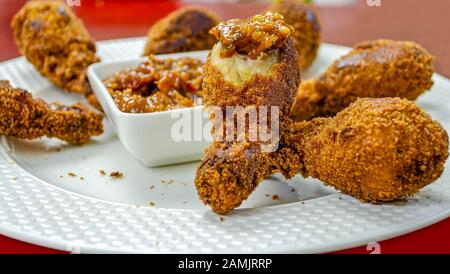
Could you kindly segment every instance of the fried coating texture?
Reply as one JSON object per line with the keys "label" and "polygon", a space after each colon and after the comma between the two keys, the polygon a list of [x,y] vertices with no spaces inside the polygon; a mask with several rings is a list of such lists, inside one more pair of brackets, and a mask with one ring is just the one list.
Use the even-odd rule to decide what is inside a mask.
{"label": "fried coating texture", "polygon": [[285,21],[292,26],[295,31],[292,35],[295,47],[299,54],[300,65],[302,70],[306,69],[312,64],[316,57],[320,44],[321,34],[320,23],[313,5],[311,4],[307,4],[297,0],[283,0],[271,5],[268,9],[269,11],[276,12],[283,15]]}
{"label": "fried coating texture", "polygon": [[206,50],[210,50],[215,43],[214,38],[208,34],[210,29],[219,23],[218,15],[203,7],[197,6],[186,6],[171,13],[154,24],[148,32],[144,55],[157,54],[163,54],[179,52]]}
{"label": "fried coating texture", "polygon": [[71,106],[66,106],[59,103],[53,103],[49,104],[40,99],[34,99],[30,93],[19,88],[12,88],[8,81],[0,81],[0,135],[10,136],[25,139],[34,139],[45,136],[50,137],[54,137],[75,145],[80,145],[88,142],[91,137],[99,135],[103,132],[103,115],[92,111],[88,108],[78,103]]}
{"label": "fried coating texture", "polygon": [[376,40],[359,43],[354,46],[352,51],[333,63],[322,75],[315,79],[305,81],[300,85],[292,111],[293,119],[297,121],[308,120],[317,117],[330,117],[335,115],[360,97],[382,98],[387,97],[399,97],[414,100],[420,95],[431,88],[433,83],[431,79],[434,71],[433,64],[434,57],[418,44],[406,41]]}
{"label": "fried coating texture", "polygon": [[379,99],[366,98],[359,99],[333,118],[316,118],[309,122],[298,122],[285,132],[282,138],[279,151],[275,155],[280,170],[288,179],[299,172],[305,177],[313,177],[345,193],[367,202],[390,201],[417,193],[420,189],[438,179],[443,172],[445,162],[448,157],[448,135],[439,123],[435,121],[419,107],[412,102],[405,99],[395,98],[385,98]]}
{"label": "fried coating texture", "polygon": [[99,58],[95,55],[96,49],[95,44],[91,38],[82,22],[63,1],[38,0],[34,0],[26,3],[14,17],[12,21],[11,25],[16,43],[20,51],[26,58],[37,70],[42,75],[48,79],[54,84],[66,91],[79,93],[87,96],[90,102],[99,105],[94,95],[94,98],[87,77],[87,70],[88,66],[99,61]]}
{"label": "fried coating texture", "polygon": [[270,174],[270,159],[269,154],[261,152],[261,147],[257,143],[243,141],[245,142],[215,142],[206,150],[205,155],[196,172],[195,184],[199,196],[205,205],[209,205],[213,211],[219,214],[227,214],[246,200],[264,178]]}

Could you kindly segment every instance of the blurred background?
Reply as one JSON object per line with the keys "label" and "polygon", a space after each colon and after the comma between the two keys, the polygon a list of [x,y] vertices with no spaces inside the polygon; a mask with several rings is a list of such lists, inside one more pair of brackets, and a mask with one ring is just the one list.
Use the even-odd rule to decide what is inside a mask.
{"label": "blurred background", "polygon": [[[350,46],[360,41],[381,38],[412,40],[422,45],[437,57],[436,66],[436,71],[450,78],[450,59],[449,55],[450,35],[450,0],[312,0],[317,6],[318,14],[321,21],[323,41]],[[188,4],[197,4],[204,5],[216,12],[224,19],[250,16],[262,11],[272,0],[67,0],[68,4],[72,3],[75,11],[83,20],[92,36],[97,40],[139,36],[144,36],[151,25],[169,12],[180,6]],[[9,25],[12,17],[27,0],[0,0],[0,62],[19,55],[15,46]]]}

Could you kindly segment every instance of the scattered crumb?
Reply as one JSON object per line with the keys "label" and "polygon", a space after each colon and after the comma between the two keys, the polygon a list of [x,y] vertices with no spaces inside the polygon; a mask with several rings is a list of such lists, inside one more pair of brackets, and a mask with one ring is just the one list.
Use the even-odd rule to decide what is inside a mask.
{"label": "scattered crumb", "polygon": [[342,197],[339,196],[338,199],[341,200],[342,200]]}
{"label": "scattered crumb", "polygon": [[154,202],[150,202],[149,205],[151,206],[155,206],[155,203]]}
{"label": "scattered crumb", "polygon": [[154,189],[154,185],[152,185],[151,184],[150,189]]}
{"label": "scattered crumb", "polygon": [[56,147],[56,152],[59,152],[63,150],[61,149],[63,148],[59,147],[57,149]]}
{"label": "scattered crumb", "polygon": [[100,169],[99,172],[102,176],[106,175],[106,172],[102,169]]}
{"label": "scattered crumb", "polygon": [[77,175],[75,173],[71,172],[70,172],[66,175],[73,177],[77,177]]}
{"label": "scattered crumb", "polygon": [[301,204],[305,204],[305,202],[301,202]]}
{"label": "scattered crumb", "polygon": [[224,221],[224,217],[222,216],[219,217],[219,218],[222,223]]}
{"label": "scattered crumb", "polygon": [[273,195],[272,198],[272,200],[279,200],[280,199],[279,195]]}
{"label": "scattered crumb", "polygon": [[60,178],[63,178],[63,175],[59,175]]}
{"label": "scattered crumb", "polygon": [[117,179],[121,179],[123,177],[123,173],[118,171],[113,171],[115,172],[111,172],[109,176],[114,178]]}
{"label": "scattered crumb", "polygon": [[84,180],[84,177],[80,177],[80,180]]}
{"label": "scattered crumb", "polygon": [[265,194],[266,197],[270,197],[270,195],[269,194]]}
{"label": "scattered crumb", "polygon": [[291,190],[291,192],[295,192],[296,191],[293,187]]}
{"label": "scattered crumb", "polygon": [[165,186],[171,185],[172,184],[176,182],[172,179],[169,180],[161,180],[161,183],[164,184],[165,184]]}

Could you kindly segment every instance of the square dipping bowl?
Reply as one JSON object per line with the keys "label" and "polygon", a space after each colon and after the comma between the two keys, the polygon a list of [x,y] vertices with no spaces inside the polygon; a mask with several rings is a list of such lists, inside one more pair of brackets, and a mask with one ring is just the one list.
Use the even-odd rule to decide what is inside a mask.
{"label": "square dipping bowl", "polygon": [[[127,113],[120,111],[103,83],[105,79],[124,69],[136,67],[147,59],[144,57],[139,59],[120,61],[102,62],[91,65],[88,69],[88,78],[92,88],[103,109],[105,114],[113,129],[126,149],[136,158],[146,166],[152,167],[175,164],[200,160],[204,151],[209,145],[211,138],[211,124],[202,106],[150,113]],[[189,57],[205,61],[209,51],[191,52],[160,55],[155,56],[160,59]],[[180,119],[184,119],[183,124],[190,123],[190,129],[180,130]]]}

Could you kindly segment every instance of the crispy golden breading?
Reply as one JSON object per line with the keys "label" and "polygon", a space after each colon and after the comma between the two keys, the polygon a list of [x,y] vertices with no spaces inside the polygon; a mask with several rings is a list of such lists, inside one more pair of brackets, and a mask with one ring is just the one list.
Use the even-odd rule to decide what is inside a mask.
{"label": "crispy golden breading", "polygon": [[[221,52],[222,46],[219,42],[211,52],[204,67],[203,96],[205,105],[219,107],[224,113],[227,106],[254,106],[258,108],[262,106],[279,106],[280,121],[290,120],[290,113],[294,95],[300,82],[300,71],[297,52],[294,47],[292,38],[289,38],[277,48],[266,48],[267,52],[261,52],[255,60],[249,57],[236,52],[231,56],[222,56]],[[271,170],[271,159],[270,154],[262,151],[261,142],[248,140],[246,137],[243,141],[233,141],[215,140],[205,153],[205,157],[197,169],[195,183],[199,196],[204,203],[210,205],[215,212],[221,214],[226,214],[242,203],[268,174]],[[218,122],[224,122],[223,129],[235,126],[234,122],[230,125],[223,121]],[[238,73],[233,73],[237,66],[241,69]],[[220,129],[213,128],[213,136]],[[210,115],[216,125],[215,115]],[[223,135],[226,137],[226,129]]]}
{"label": "crispy golden breading", "polygon": [[261,152],[261,148],[258,143],[242,141],[244,142],[213,142],[210,147],[206,150],[204,158],[197,168],[195,183],[199,197],[206,204],[210,206],[213,211],[219,214],[227,214],[246,200],[264,178],[269,175],[270,169],[270,154]]}
{"label": "crispy golden breading", "polygon": [[215,42],[213,37],[208,33],[211,28],[218,24],[219,21],[218,16],[211,11],[203,7],[197,6],[186,6],[171,13],[157,22],[150,29],[147,36],[147,41],[143,55],[158,54],[203,50],[207,50],[211,49]]}
{"label": "crispy golden breading", "polygon": [[316,118],[309,122],[297,122],[288,130],[284,131],[275,162],[279,164],[279,169],[288,178],[299,172],[304,176],[317,178],[326,184],[362,200],[370,202],[385,201],[390,201],[414,194],[440,177],[444,169],[445,162],[448,157],[448,135],[439,123],[435,121],[419,107],[412,102],[405,99],[395,98],[385,98],[379,99],[365,98],[359,99],[333,118]]}
{"label": "crispy golden breading", "polygon": [[300,85],[292,111],[293,119],[297,121],[311,119],[315,117],[328,117],[333,116],[360,97],[382,98],[387,97],[398,97],[413,100],[432,87],[433,63],[434,57],[419,45],[412,42],[385,40],[363,42],[355,45],[352,51],[335,62],[318,78],[304,82]]}
{"label": "crispy golden breading", "polygon": [[20,51],[34,67],[38,70],[40,74],[47,78],[57,86],[67,91],[78,93],[92,97],[89,101],[97,102],[93,95],[86,75],[88,66],[99,61],[98,57],[95,54],[96,50],[94,42],[90,37],[82,22],[63,1],[39,0],[34,0],[26,3],[22,8],[14,17],[11,25],[16,43]]}
{"label": "crispy golden breading", "polygon": [[88,142],[91,137],[99,135],[103,132],[103,115],[92,111],[88,108],[79,103],[71,106],[67,106],[57,103],[53,103],[49,104],[39,99],[34,99],[31,94],[24,90],[11,87],[8,81],[0,81],[0,135],[4,135],[9,136],[26,139],[33,139],[45,136],[58,138],[72,144],[78,145]]}
{"label": "crispy golden breading", "polygon": [[320,24],[313,5],[303,3],[297,0],[284,0],[270,6],[268,10],[279,13],[283,16],[285,21],[293,27],[295,31],[292,36],[295,47],[298,51],[301,68],[303,70],[309,67],[315,59],[320,45]]}

